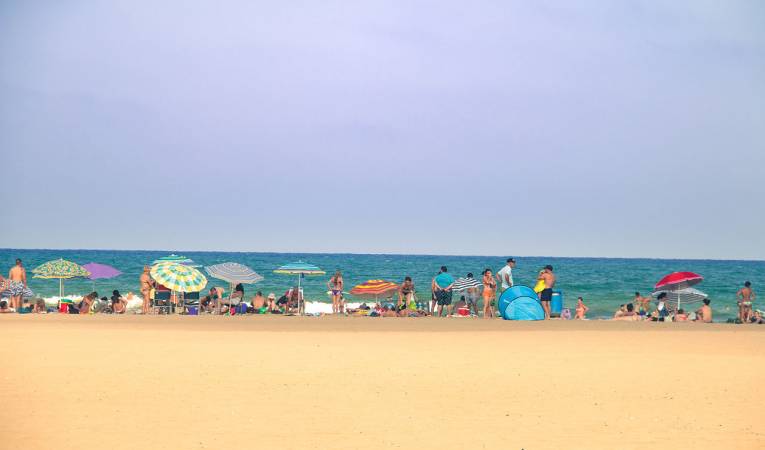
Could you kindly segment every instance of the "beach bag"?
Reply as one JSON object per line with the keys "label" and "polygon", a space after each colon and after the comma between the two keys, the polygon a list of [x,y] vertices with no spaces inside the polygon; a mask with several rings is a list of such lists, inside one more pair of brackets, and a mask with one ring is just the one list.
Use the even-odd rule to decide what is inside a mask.
{"label": "beach bag", "polygon": [[241,303],[236,307],[237,309],[237,313],[242,314],[246,314],[248,311],[248,307],[246,304],[242,303]]}

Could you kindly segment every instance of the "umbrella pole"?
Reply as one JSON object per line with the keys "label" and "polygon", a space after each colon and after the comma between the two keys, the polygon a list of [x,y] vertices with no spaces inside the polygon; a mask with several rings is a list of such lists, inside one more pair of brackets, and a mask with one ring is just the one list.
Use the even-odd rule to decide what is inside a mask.
{"label": "umbrella pole", "polygon": [[59,278],[60,283],[59,296],[59,297],[63,297],[63,278]]}
{"label": "umbrella pole", "polygon": [[297,293],[298,301],[298,315],[302,317],[301,300],[300,290],[302,274],[299,274],[298,277]]}

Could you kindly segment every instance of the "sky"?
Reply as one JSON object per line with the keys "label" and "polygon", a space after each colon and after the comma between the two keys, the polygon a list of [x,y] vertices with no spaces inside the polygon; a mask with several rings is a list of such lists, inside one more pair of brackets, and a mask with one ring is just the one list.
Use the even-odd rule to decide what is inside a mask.
{"label": "sky", "polygon": [[0,2],[0,184],[0,247],[243,251],[765,259],[765,2],[755,1],[414,1],[314,2],[218,1],[18,1]]}

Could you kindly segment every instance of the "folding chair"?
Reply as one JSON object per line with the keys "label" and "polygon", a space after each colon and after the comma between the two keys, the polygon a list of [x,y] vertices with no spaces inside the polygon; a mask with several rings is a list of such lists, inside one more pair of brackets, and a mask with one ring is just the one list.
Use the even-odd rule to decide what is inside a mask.
{"label": "folding chair", "polygon": [[170,300],[171,296],[171,291],[156,291],[154,301],[152,305],[152,312],[155,313],[159,312],[160,314],[164,310],[166,314],[170,314],[172,310],[172,305]]}

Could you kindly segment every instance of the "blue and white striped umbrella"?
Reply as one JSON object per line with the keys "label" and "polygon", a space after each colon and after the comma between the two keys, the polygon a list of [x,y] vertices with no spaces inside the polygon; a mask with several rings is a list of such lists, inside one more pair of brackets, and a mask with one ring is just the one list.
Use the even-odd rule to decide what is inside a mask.
{"label": "blue and white striped umbrella", "polygon": [[247,284],[252,284],[263,280],[264,277],[255,272],[250,268],[242,264],[231,262],[223,263],[205,267],[206,272],[211,276],[228,282],[234,284],[240,283]]}
{"label": "blue and white striped umbrella", "polygon": [[300,262],[296,262],[284,265],[275,270],[274,269],[274,273],[283,274],[290,274],[313,275],[322,275],[326,273],[318,267],[307,263]]}
{"label": "blue and white striped umbrella", "polygon": [[[22,292],[22,298],[32,298],[34,295],[33,291],[28,287],[25,287]],[[0,294],[0,298],[10,298],[11,296],[11,291],[8,289],[3,288],[6,289],[1,291]]]}
{"label": "blue and white striped umbrella", "polygon": [[457,279],[454,283],[452,289],[454,291],[462,291],[467,289],[474,288],[481,286],[480,282],[474,278],[469,278],[463,277]]}

